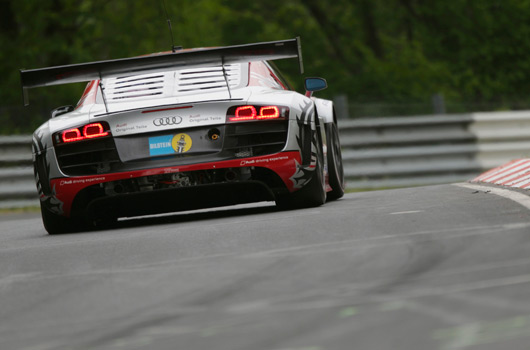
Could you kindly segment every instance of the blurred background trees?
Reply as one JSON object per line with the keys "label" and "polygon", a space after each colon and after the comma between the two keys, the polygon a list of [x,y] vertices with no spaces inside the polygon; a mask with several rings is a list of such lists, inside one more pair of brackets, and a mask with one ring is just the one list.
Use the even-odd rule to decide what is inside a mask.
{"label": "blurred background trees", "polygon": [[[345,95],[349,102],[350,117],[361,116],[402,115],[432,113],[432,95],[444,96],[447,112],[530,108],[528,95],[530,60],[526,57],[530,50],[530,0],[336,0],[332,2],[320,0],[165,0],[172,23],[176,45],[187,47],[219,46],[284,39],[301,35],[306,76],[322,76],[328,80],[329,88],[318,95],[328,98]],[[0,45],[1,49],[0,80],[0,133],[29,132],[48,117],[49,110],[60,105],[76,103],[85,84],[30,90],[31,107],[22,108],[18,70],[125,57],[169,50],[171,45],[162,0],[0,0]],[[302,80],[294,60],[277,62],[296,89],[301,90]]]}

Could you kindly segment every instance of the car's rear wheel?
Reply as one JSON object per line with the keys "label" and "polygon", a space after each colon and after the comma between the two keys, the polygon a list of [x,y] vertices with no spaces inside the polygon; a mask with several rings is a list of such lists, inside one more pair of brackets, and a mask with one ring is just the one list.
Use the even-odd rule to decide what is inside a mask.
{"label": "car's rear wheel", "polygon": [[342,159],[341,148],[338,131],[337,123],[332,123],[326,130],[326,136],[328,141],[327,152],[329,183],[332,189],[327,195],[328,200],[334,200],[343,197],[345,188],[344,171]]}
{"label": "car's rear wheel", "polygon": [[51,235],[69,233],[76,232],[82,230],[82,225],[78,222],[74,221],[73,219],[64,217],[53,213],[41,205],[41,213],[43,224],[47,232]]}
{"label": "car's rear wheel", "polygon": [[317,161],[315,169],[308,183],[295,193],[278,198],[276,201],[277,206],[281,209],[290,209],[314,207],[322,205],[326,202],[326,195],[324,173],[322,143],[318,141],[317,148]]}

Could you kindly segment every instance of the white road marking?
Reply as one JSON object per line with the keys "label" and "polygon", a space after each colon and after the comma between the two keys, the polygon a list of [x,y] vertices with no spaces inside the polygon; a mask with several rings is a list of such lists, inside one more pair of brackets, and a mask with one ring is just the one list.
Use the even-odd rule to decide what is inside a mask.
{"label": "white road marking", "polygon": [[455,186],[486,192],[487,191],[490,193],[509,199],[529,209],[530,209],[530,196],[511,190],[501,188],[485,186],[475,184],[465,183],[452,184]]}
{"label": "white road marking", "polygon": [[425,211],[422,210],[413,210],[415,211],[411,211],[395,212],[389,214],[391,215],[398,215],[407,214],[420,213]]}

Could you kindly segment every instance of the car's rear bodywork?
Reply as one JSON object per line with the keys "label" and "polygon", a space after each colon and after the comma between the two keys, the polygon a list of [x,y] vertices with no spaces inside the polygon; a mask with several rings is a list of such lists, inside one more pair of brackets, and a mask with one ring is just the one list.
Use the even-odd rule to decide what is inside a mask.
{"label": "car's rear bodywork", "polygon": [[[266,60],[300,56],[298,39],[284,41],[180,52],[129,59],[50,68],[21,72],[24,88],[60,83],[91,80],[76,108],[69,112],[52,118],[35,131],[33,139],[33,153],[37,185],[41,201],[44,223],[50,233],[68,231],[76,223],[103,222],[122,217],[260,201],[283,201],[308,185],[320,181],[323,191],[335,191],[335,197],[342,195],[342,178],[339,189],[331,187],[329,181],[329,137],[336,137],[335,158],[340,158],[340,146],[336,132],[336,122],[331,101],[316,99],[290,90],[277,72]],[[334,178],[342,177],[342,163],[338,173]],[[318,170],[321,180],[312,180]]]}

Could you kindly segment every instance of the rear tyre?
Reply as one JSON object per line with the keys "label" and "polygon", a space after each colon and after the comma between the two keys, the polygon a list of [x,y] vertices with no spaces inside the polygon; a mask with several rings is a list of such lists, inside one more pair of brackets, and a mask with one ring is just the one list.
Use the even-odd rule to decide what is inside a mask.
{"label": "rear tyre", "polygon": [[320,206],[326,202],[326,196],[324,175],[323,160],[324,160],[323,155],[321,142],[319,142],[317,146],[317,161],[315,169],[309,183],[296,192],[287,196],[281,197],[276,200],[276,205],[281,209],[289,209],[306,208]]}
{"label": "rear tyre", "polygon": [[46,230],[50,235],[70,233],[82,231],[82,230],[88,228],[81,223],[71,218],[67,218],[53,213],[41,205],[41,213],[43,224]]}
{"label": "rear tyre", "polygon": [[332,191],[328,192],[327,195],[328,200],[334,200],[343,197],[344,193],[345,185],[343,164],[342,159],[341,148],[338,131],[337,123],[332,123],[326,130],[326,136],[328,141],[327,154],[329,181]]}

